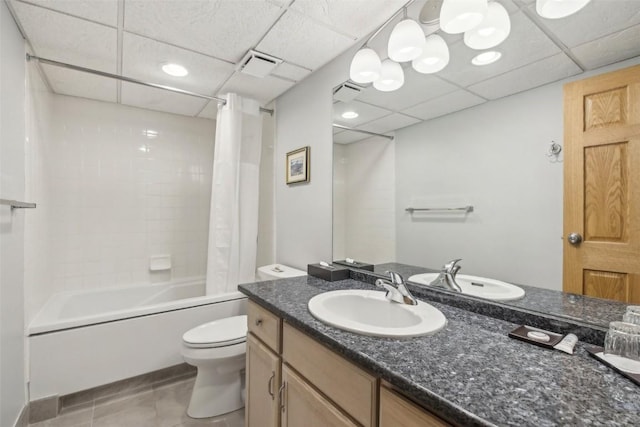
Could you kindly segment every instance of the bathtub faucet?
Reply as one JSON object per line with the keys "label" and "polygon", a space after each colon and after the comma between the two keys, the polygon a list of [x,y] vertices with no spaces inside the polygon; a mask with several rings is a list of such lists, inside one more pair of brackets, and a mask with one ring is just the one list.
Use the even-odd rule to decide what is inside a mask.
{"label": "bathtub faucet", "polygon": [[458,272],[462,267],[456,264],[463,259],[456,259],[449,262],[443,266],[437,278],[430,283],[430,286],[442,288],[458,292],[462,292],[462,289],[456,281],[455,278]]}
{"label": "bathtub faucet", "polygon": [[390,275],[390,281],[379,279],[375,282],[376,286],[383,288],[387,291],[385,296],[387,300],[399,303],[411,305],[417,305],[418,303],[406,286],[402,277],[399,273],[392,271],[385,272]]}

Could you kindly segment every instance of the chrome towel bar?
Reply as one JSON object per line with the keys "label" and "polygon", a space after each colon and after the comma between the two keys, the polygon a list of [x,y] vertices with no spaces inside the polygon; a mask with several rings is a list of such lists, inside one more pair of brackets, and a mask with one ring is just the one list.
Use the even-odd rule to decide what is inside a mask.
{"label": "chrome towel bar", "polygon": [[12,209],[25,208],[36,208],[36,203],[31,203],[5,199],[0,199],[0,205],[7,205],[11,206]]}
{"label": "chrome towel bar", "polygon": [[455,208],[417,208],[409,207],[404,210],[410,213],[413,213],[417,211],[430,211],[434,212],[443,211],[451,211],[469,213],[474,211],[474,207],[470,205],[467,206]]}

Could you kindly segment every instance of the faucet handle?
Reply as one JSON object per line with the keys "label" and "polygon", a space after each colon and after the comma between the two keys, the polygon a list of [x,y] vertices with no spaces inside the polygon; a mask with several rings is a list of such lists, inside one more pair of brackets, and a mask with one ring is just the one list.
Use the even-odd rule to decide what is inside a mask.
{"label": "faucet handle", "polygon": [[393,271],[386,271],[386,274],[389,274],[390,278],[392,284],[397,285],[399,285],[404,284],[404,280],[402,276],[397,272]]}
{"label": "faucet handle", "polygon": [[458,272],[461,267],[456,265],[458,264],[457,263],[463,260],[461,259],[455,259],[450,261],[442,267],[443,271],[448,272],[454,275]]}

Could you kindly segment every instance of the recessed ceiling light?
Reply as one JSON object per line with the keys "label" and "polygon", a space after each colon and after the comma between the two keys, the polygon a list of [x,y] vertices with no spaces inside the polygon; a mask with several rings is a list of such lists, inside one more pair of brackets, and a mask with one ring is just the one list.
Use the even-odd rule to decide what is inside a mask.
{"label": "recessed ceiling light", "polygon": [[359,114],[353,111],[347,111],[342,114],[342,116],[343,118],[348,119],[353,119],[358,117],[359,115]]}
{"label": "recessed ceiling light", "polygon": [[177,77],[183,77],[187,75],[188,75],[188,70],[184,67],[178,64],[171,63],[167,63],[162,66],[162,70],[167,74]]}
{"label": "recessed ceiling light", "polygon": [[484,52],[474,57],[471,62],[475,65],[479,66],[486,65],[493,63],[500,59],[502,55],[501,52],[495,51],[487,51],[489,52]]}

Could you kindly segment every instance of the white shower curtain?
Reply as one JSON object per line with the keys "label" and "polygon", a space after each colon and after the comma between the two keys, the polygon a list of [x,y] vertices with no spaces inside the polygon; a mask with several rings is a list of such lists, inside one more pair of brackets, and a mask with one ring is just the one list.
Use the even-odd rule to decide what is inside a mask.
{"label": "white shower curtain", "polygon": [[259,165],[261,154],[262,132],[262,122],[257,101],[240,97],[236,94],[228,94],[226,104],[219,108],[217,116],[210,217],[206,287],[207,296],[237,290],[238,283],[253,282],[255,278],[258,225]]}

